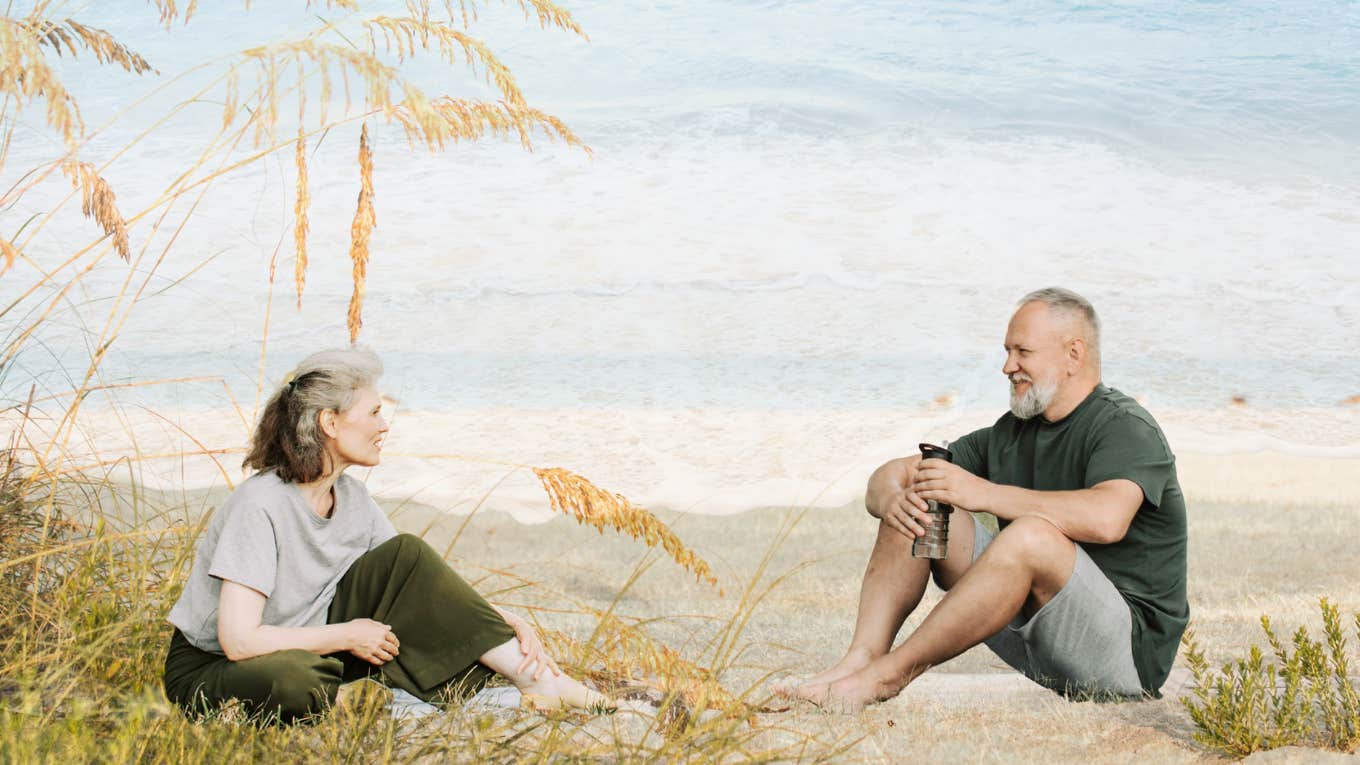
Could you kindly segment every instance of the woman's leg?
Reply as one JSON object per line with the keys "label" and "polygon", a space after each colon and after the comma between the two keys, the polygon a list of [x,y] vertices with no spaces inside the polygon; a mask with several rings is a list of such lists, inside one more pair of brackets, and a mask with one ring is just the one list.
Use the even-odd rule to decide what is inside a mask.
{"label": "woman's leg", "polygon": [[359,557],[340,581],[327,618],[332,624],[362,617],[378,620],[391,626],[401,644],[398,656],[380,668],[385,681],[429,702],[445,691],[466,696],[480,688],[493,672],[501,674],[525,692],[565,701],[574,706],[590,706],[604,701],[576,681],[546,672],[534,682],[531,668],[522,673],[515,671],[523,658],[513,630],[495,610],[459,576],[427,543],[412,534],[400,534]]}
{"label": "woman's leg", "polygon": [[480,657],[479,662],[506,678],[528,697],[535,697],[547,702],[547,706],[565,706],[597,709],[614,708],[614,703],[602,694],[587,687],[565,674],[557,675],[545,669],[537,680],[533,679],[539,665],[535,662],[521,671],[517,671],[524,658],[519,641],[514,638],[489,650]]}
{"label": "woman's leg", "polygon": [[173,634],[165,665],[164,683],[167,697],[189,715],[200,715],[235,698],[242,703],[247,713],[263,722],[292,723],[322,713],[333,703],[341,680],[342,664],[339,660],[320,656],[300,649],[275,652],[235,663],[221,655],[203,651],[192,646],[177,629]]}

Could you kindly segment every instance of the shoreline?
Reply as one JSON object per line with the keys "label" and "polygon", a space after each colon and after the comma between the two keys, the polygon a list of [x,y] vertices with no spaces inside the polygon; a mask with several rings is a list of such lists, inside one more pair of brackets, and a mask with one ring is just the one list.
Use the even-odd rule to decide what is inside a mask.
{"label": "shoreline", "polygon": [[[457,517],[479,509],[507,512],[521,522],[539,523],[553,516],[545,495],[530,467],[562,467],[654,511],[723,516],[767,508],[840,508],[861,501],[867,475],[885,460],[915,452],[917,442],[949,440],[992,421],[995,414],[926,406],[912,410],[838,410],[804,411],[705,409],[483,409],[395,412],[380,467],[353,470],[375,497],[430,506]],[[1180,484],[1189,502],[1241,502],[1282,506],[1360,506],[1360,443],[1291,444],[1259,425],[1264,422],[1331,423],[1341,431],[1360,426],[1360,406],[1323,411],[1301,410],[1284,414],[1247,409],[1166,413],[1161,421],[1175,451]],[[168,491],[232,486],[245,476],[239,466],[248,437],[247,414],[225,409],[192,408],[166,414],[131,408],[83,408],[68,457],[89,475]],[[51,421],[34,417],[24,425],[29,442],[43,444]],[[13,436],[19,416],[11,410],[0,416],[0,429]]]}

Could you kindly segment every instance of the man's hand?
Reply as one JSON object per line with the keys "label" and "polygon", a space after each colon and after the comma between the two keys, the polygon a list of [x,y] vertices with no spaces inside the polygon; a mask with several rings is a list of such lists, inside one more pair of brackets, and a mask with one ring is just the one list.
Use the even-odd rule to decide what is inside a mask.
{"label": "man's hand", "polygon": [[881,499],[875,515],[891,528],[913,540],[925,534],[925,526],[930,522],[927,502],[911,490],[902,490],[886,496]]}
{"label": "man's hand", "polygon": [[919,498],[948,504],[960,509],[970,511],[988,511],[992,507],[991,498],[996,485],[971,473],[959,466],[943,460],[933,458],[923,460],[919,463],[913,476],[910,488]]}
{"label": "man's hand", "polygon": [[348,651],[357,657],[377,666],[381,666],[396,657],[399,652],[399,641],[388,625],[366,618],[358,618],[348,622],[351,644]]}
{"label": "man's hand", "polygon": [[548,656],[540,639],[531,625],[521,617],[493,606],[514,630],[524,658],[515,673],[521,673],[536,662],[538,665],[532,676],[533,680],[537,681],[545,669],[555,676],[561,675],[561,671],[552,658]]}

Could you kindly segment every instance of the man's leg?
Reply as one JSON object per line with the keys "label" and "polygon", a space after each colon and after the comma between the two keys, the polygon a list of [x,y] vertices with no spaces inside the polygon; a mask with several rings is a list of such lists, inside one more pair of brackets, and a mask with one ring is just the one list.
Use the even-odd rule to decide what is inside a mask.
{"label": "man's leg", "polygon": [[934,561],[913,557],[911,551],[913,540],[880,522],[876,540],[863,579],[855,629],[846,655],[832,666],[797,685],[774,688],[776,692],[803,695],[804,688],[819,688],[853,674],[887,653],[906,619],[919,604],[932,571],[937,583],[946,590],[962,576],[972,562],[973,522],[969,514],[957,511],[951,518],[948,555],[944,560]]}
{"label": "man's leg", "polygon": [[[800,686],[795,694],[818,703],[830,703],[849,711],[859,711],[864,705],[893,697],[926,670],[956,656],[1001,630],[1019,613],[1033,614],[1060,591],[1071,575],[1076,557],[1076,546],[1054,526],[1039,518],[1020,518],[1000,533],[979,559],[970,566],[953,583],[945,597],[908,638],[895,649],[868,661],[858,670],[834,680]],[[969,551],[971,555],[971,530],[969,526]],[[950,559],[955,558],[951,539]]]}

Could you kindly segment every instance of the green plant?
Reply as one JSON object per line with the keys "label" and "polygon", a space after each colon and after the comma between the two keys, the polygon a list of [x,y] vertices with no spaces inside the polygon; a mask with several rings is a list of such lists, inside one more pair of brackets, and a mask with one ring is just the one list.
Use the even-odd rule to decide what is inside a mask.
{"label": "green plant", "polygon": [[[1354,678],[1349,674],[1348,646],[1338,607],[1324,597],[1320,602],[1324,639],[1314,639],[1303,625],[1298,628],[1288,645],[1279,639],[1267,615],[1260,619],[1274,662],[1269,662],[1260,646],[1252,645],[1246,658],[1224,664],[1218,671],[1212,668],[1191,630],[1182,638],[1195,686],[1191,694],[1181,699],[1197,729],[1196,739],[1206,746],[1240,757],[1262,750],[1293,745],[1323,746],[1351,753],[1360,747],[1360,707]],[[1360,614],[1354,616],[1356,634],[1360,637]]]}

